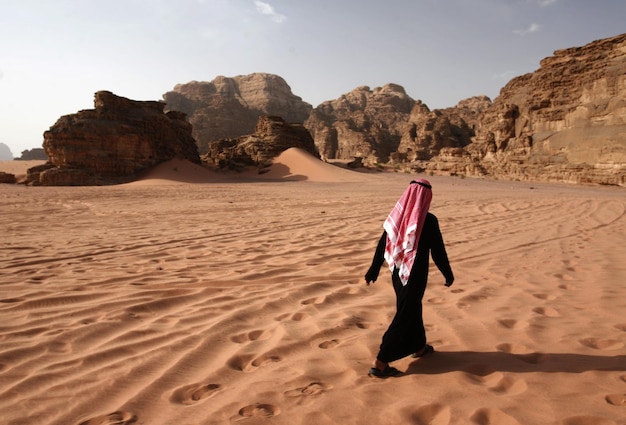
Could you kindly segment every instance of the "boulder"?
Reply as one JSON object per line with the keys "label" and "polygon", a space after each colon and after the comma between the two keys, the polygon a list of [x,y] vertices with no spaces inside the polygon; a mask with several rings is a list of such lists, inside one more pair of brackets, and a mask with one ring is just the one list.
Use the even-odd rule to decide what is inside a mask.
{"label": "boulder", "polygon": [[0,183],[11,184],[15,184],[17,181],[16,177],[14,174],[1,171],[0,172]]}

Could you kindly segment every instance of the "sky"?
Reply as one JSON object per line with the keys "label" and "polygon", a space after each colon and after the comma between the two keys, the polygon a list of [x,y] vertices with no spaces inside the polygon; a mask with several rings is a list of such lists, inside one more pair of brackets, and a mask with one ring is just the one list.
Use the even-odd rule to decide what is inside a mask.
{"label": "sky", "polygon": [[314,107],[327,100],[333,100],[361,85],[375,88],[390,83],[402,85],[409,96],[426,104],[430,109],[450,107],[467,98],[485,94],[493,100],[509,79],[538,69],[542,59],[563,48],[575,47],[626,32],[626,0],[168,0],[0,0],[0,142],[9,146],[15,158],[24,150],[42,147],[43,135],[61,116],[93,108],[93,94],[102,89],[135,100],[159,100],[177,84],[263,72],[279,75],[290,85],[292,92]]}

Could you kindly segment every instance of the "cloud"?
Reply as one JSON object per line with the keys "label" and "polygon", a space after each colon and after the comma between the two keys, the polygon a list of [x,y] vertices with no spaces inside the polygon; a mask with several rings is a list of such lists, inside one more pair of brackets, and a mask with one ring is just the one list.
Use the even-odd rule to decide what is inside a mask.
{"label": "cloud", "polygon": [[534,23],[530,24],[528,28],[520,30],[514,30],[513,33],[520,36],[524,36],[531,33],[539,32],[541,27],[537,24]]}
{"label": "cloud", "polygon": [[540,7],[544,7],[548,6],[557,2],[559,0],[538,0],[538,4]]}
{"label": "cloud", "polygon": [[495,74],[493,75],[493,79],[498,80],[508,81],[512,79],[518,75],[515,71],[509,70],[508,70],[499,74]]}
{"label": "cloud", "polygon": [[258,12],[264,15],[270,16],[273,21],[277,23],[282,23],[288,18],[284,15],[280,14],[275,11],[273,6],[265,2],[258,0],[254,0],[254,3]]}

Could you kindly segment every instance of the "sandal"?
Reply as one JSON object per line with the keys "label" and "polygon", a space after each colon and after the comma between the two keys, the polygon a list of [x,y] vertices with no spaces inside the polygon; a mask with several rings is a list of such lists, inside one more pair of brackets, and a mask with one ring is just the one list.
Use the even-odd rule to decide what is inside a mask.
{"label": "sandal", "polygon": [[388,366],[383,370],[381,370],[377,368],[371,368],[369,371],[369,375],[372,375],[380,378],[384,378],[397,375],[397,374],[401,373],[399,370],[393,367]]}
{"label": "sandal", "polygon": [[426,344],[423,349],[421,354],[414,353],[410,356],[413,358],[416,358],[423,357],[432,353],[434,353],[435,350],[434,349],[431,345]]}

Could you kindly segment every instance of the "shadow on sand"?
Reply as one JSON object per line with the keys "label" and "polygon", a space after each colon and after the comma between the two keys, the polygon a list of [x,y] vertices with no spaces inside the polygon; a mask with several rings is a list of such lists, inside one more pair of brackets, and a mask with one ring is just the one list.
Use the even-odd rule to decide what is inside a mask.
{"label": "shadow on sand", "polygon": [[543,353],[515,354],[503,352],[479,352],[469,351],[447,352],[436,352],[429,356],[416,360],[410,364],[404,375],[417,374],[439,374],[458,371],[484,376],[497,371],[520,373],[538,372],[553,373],[579,373],[589,371],[617,371],[626,372],[626,355],[606,356],[560,353]]}

